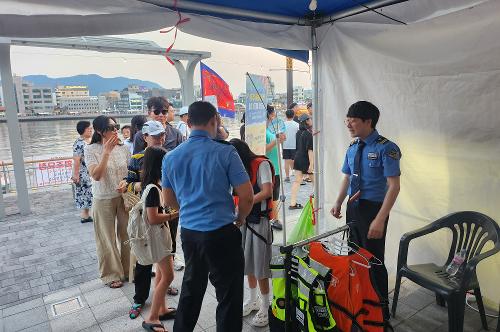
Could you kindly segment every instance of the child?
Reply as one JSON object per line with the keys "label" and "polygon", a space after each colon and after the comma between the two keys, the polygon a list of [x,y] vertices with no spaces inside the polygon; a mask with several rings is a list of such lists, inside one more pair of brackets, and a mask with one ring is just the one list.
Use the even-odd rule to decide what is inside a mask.
{"label": "child", "polygon": [[148,317],[142,324],[143,328],[148,331],[157,331],[161,332],[166,331],[165,327],[161,324],[160,320],[171,319],[175,318],[176,308],[167,308],[165,298],[167,290],[174,277],[173,267],[172,248],[172,241],[168,224],[171,219],[178,217],[178,212],[172,213],[164,213],[161,201],[161,196],[159,191],[160,185],[162,160],[166,153],[164,149],[160,147],[151,147],[145,150],[143,165],[143,170],[141,176],[141,183],[143,192],[148,185],[152,184],[158,188],[152,188],[145,199],[146,215],[144,219],[151,227],[150,232],[151,245],[166,246],[162,256],[155,259],[156,263],[156,284],[153,295],[151,310]]}
{"label": "child", "polygon": [[[230,142],[236,149],[251,180],[254,187],[254,206],[246,220],[246,224],[241,228],[242,234],[242,244],[244,249],[245,263],[244,273],[247,275],[248,284],[250,289],[250,298],[243,303],[242,314],[244,317],[250,315],[252,311],[257,311],[251,322],[252,326],[261,327],[268,325],[269,290],[269,279],[271,275],[270,267],[272,238],[269,216],[269,212],[272,210],[273,180],[274,175],[270,160],[263,156],[258,156],[253,153],[245,142],[239,139],[231,139]],[[257,283],[260,290],[260,302],[257,298]]]}

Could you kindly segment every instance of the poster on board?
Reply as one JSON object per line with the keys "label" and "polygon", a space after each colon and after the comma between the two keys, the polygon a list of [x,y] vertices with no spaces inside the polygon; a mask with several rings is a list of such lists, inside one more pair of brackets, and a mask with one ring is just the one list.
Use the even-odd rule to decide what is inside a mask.
{"label": "poster on board", "polygon": [[267,92],[269,89],[270,77],[252,74],[247,74],[246,79],[246,101],[245,124],[245,141],[253,152],[258,155],[265,155],[266,137],[266,124],[267,120],[266,111],[266,105],[262,102],[267,100]]}

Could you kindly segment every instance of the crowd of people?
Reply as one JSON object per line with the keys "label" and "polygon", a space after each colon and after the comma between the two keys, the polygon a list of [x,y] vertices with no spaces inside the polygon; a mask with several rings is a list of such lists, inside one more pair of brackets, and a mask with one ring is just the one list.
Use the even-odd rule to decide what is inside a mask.
{"label": "crowd of people", "polygon": [[[268,324],[269,287],[272,234],[271,227],[281,229],[278,213],[280,194],[280,176],[285,176],[284,182],[292,182],[290,171],[294,171],[290,209],[299,209],[303,206],[297,202],[297,193],[306,176],[314,173],[312,107],[308,104],[308,112],[297,116],[293,103],[287,111],[283,128],[277,128],[276,111],[271,105],[267,107],[266,156],[256,155],[244,140],[244,125],[240,131],[242,139],[227,140],[229,133],[215,107],[207,102],[196,102],[178,111],[181,121],[173,128],[175,111],[172,105],[163,97],[152,97],[147,101],[148,117],[140,115],[133,117],[130,126],[121,127],[122,141],[118,135],[120,127],[114,118],[102,114],[91,122],[81,120],[77,126],[79,137],[73,146],[75,166],[72,179],[76,187],[76,205],[81,211],[81,223],[93,222],[94,226],[100,278],[110,288],[120,288],[126,280],[135,283],[134,302],[129,313],[131,320],[139,317],[150,294],[151,278],[155,276],[155,287],[150,311],[142,325],[147,331],[167,331],[160,321],[174,319],[174,331],[193,331],[197,322],[208,281],[215,287],[218,304],[216,313],[217,331],[242,331],[242,318],[256,311],[251,321],[252,325],[261,327]],[[363,204],[370,205],[371,216],[377,221],[375,226],[367,219],[362,226],[355,228],[357,243],[371,248],[383,259],[386,226],[390,210],[399,190],[399,150],[395,144],[383,145],[374,127],[378,119],[369,103],[348,111],[346,124],[353,137],[368,137],[368,143],[382,149],[377,156],[384,161],[379,165],[389,184],[389,202],[373,204],[363,202],[371,197],[361,196]],[[145,203],[142,219],[149,227],[149,245],[155,248],[152,262],[135,262],[134,280],[128,280],[130,257],[127,229],[130,207],[126,206],[125,194],[138,195]],[[349,194],[348,217],[352,219],[354,202],[360,197],[352,185],[358,178],[352,160],[356,154],[349,150],[342,170],[345,175],[337,202],[331,213],[340,218],[340,206]],[[171,286],[175,271],[185,268],[181,291]],[[176,255],[177,235],[179,226],[185,263]],[[180,294],[177,308],[167,307],[166,294],[173,296]],[[248,299],[243,298],[244,274],[250,290]],[[285,174],[281,174],[279,152],[281,143]],[[381,269],[379,279],[381,284],[387,283],[387,272]],[[356,120],[369,123],[363,127]],[[373,153],[366,158],[374,158]]]}

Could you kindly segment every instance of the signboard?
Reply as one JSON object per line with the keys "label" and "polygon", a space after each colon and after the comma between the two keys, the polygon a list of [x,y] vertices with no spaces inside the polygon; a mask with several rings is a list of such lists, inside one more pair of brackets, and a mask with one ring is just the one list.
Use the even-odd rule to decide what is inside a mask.
{"label": "signboard", "polygon": [[72,174],[73,160],[71,159],[63,159],[65,160],[44,161],[35,163],[35,180],[38,187],[43,186],[47,186],[68,183],[72,182],[71,178]]}
{"label": "signboard", "polygon": [[253,152],[258,155],[265,155],[266,137],[266,124],[267,120],[266,111],[266,106],[261,100],[267,100],[267,93],[269,85],[269,77],[251,74],[247,74],[246,81],[246,101],[245,124],[245,141]]}

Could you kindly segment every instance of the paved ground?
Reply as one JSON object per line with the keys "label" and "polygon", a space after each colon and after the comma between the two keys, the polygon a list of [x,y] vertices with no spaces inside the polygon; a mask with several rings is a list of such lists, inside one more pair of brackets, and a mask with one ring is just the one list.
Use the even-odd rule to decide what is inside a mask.
{"label": "paved ground", "polygon": [[[133,284],[127,284],[121,289],[113,290],[103,286],[98,277],[97,264],[92,224],[79,224],[78,211],[73,207],[71,190],[66,186],[57,190],[32,194],[33,214],[24,217],[17,215],[9,216],[5,222],[0,222],[0,332],[24,331],[141,331],[142,319],[130,320],[127,314],[132,301]],[[391,319],[396,331],[447,331],[447,309],[436,306],[432,294],[408,282],[403,284],[397,318]],[[213,287],[207,290],[196,331],[215,331],[215,310],[216,302]],[[55,317],[52,305],[75,296],[82,306],[79,310]],[[479,314],[467,309],[465,320],[465,331],[481,331]],[[301,197],[299,201],[304,202],[313,188],[308,185],[301,188]],[[250,327],[248,317],[245,321],[244,331],[268,331],[267,327],[259,329]],[[7,211],[15,211],[12,198],[6,197]],[[176,273],[174,285],[180,285],[183,273]],[[289,218],[292,224],[300,212],[294,211]],[[281,232],[275,232],[275,242],[281,242]],[[176,306],[176,297],[168,299],[170,305]],[[495,319],[489,319],[490,329],[496,326]],[[172,331],[172,323],[166,323],[167,327]]]}

